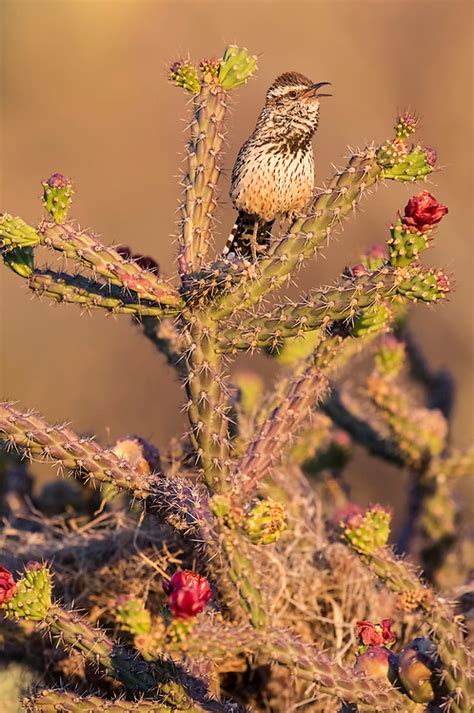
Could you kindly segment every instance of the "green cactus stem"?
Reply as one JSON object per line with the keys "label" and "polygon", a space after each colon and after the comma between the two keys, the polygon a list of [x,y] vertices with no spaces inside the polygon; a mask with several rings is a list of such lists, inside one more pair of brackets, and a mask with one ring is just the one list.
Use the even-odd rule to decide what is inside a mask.
{"label": "green cactus stem", "polygon": [[34,269],[34,252],[32,247],[20,247],[1,251],[4,263],[7,267],[20,276],[25,278],[31,275]]}
{"label": "green cactus stem", "polygon": [[180,265],[181,272],[185,268],[186,273],[195,271],[201,268],[205,261],[208,249],[211,244],[211,223],[217,204],[217,184],[220,174],[219,160],[225,136],[223,127],[227,106],[225,93],[219,83],[201,85],[194,99],[194,115],[191,127],[191,139],[187,151],[187,169],[183,179],[184,199],[181,208],[181,223],[180,254],[182,258]]}
{"label": "green cactus stem", "polygon": [[205,480],[211,492],[220,492],[224,486],[229,467],[229,450],[230,444],[228,430],[229,395],[223,377],[221,358],[215,351],[216,325],[203,313],[194,313],[189,335],[189,344],[186,356],[187,372],[186,387],[189,398],[188,405],[188,414],[192,427],[192,435],[200,465],[203,470]]}
{"label": "green cactus stem", "polygon": [[40,243],[41,238],[38,232],[19,217],[15,218],[6,213],[0,214],[0,248],[22,248],[35,246]]}
{"label": "green cactus stem", "polygon": [[377,372],[387,379],[393,379],[398,376],[405,362],[405,345],[392,336],[388,335],[380,341],[374,356],[374,359]]}
{"label": "green cactus stem", "polygon": [[55,173],[42,183],[43,191],[42,201],[45,208],[55,223],[60,224],[64,223],[67,218],[72,201],[72,196],[74,192],[72,184],[66,177],[59,173]]}
{"label": "green cactus stem", "polygon": [[145,301],[135,301],[127,299],[127,295],[114,286],[108,286],[88,279],[80,275],[71,275],[64,273],[59,273],[49,270],[36,270],[26,275],[21,275],[28,277],[28,288],[37,295],[50,298],[58,302],[75,304],[87,309],[102,309],[113,314],[128,314],[141,318],[150,316],[155,317],[165,317],[169,314],[175,314],[174,308],[167,308]]}
{"label": "green cactus stem", "polygon": [[391,227],[391,237],[388,242],[390,261],[393,266],[398,267],[403,267],[412,263],[418,259],[420,253],[426,250],[429,246],[430,232],[419,232],[415,233],[406,229],[401,220],[399,220],[396,225]]}

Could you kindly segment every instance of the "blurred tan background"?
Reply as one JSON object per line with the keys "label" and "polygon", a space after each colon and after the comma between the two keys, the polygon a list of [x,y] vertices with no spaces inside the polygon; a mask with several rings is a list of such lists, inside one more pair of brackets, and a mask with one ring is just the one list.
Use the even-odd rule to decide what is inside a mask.
{"label": "blurred tan background", "polygon": [[[127,244],[135,251],[157,256],[166,275],[174,269],[177,200],[180,194],[177,177],[182,161],[188,110],[184,93],[166,82],[166,66],[189,52],[193,58],[221,54],[227,43],[240,43],[260,56],[259,73],[248,85],[233,92],[218,236],[222,246],[234,217],[228,198],[228,173],[240,145],[253,128],[267,86],[282,71],[297,69],[318,81],[332,81],[334,97],[325,101],[315,144],[318,182],[331,175],[331,162],[342,165],[348,148],[390,136],[396,110],[410,107],[423,116],[420,139],[437,148],[443,171],[433,176],[428,187],[450,209],[427,260],[454,273],[457,287],[448,304],[435,309],[415,308],[412,322],[434,366],[450,368],[459,383],[453,438],[455,445],[467,445],[473,430],[473,288],[472,3],[453,0],[372,1],[363,0],[218,2],[175,0],[2,0],[2,140],[1,209],[35,223],[41,217],[40,180],[59,170],[75,180],[76,191],[73,214],[81,225],[95,228],[105,242]],[[162,359],[125,316],[115,319],[98,312],[83,316],[75,306],[49,307],[46,300],[33,300],[19,278],[1,268],[2,395],[38,409],[50,420],[70,420],[78,431],[97,433],[103,443],[133,431],[162,445],[183,427],[180,387]],[[301,278],[304,288],[332,280],[371,243],[387,238],[387,226],[416,188],[394,184],[380,187],[327,251],[327,259],[312,263]],[[360,462],[352,470],[356,498],[387,500],[387,482]],[[261,370],[269,368],[264,356],[252,361]]]}

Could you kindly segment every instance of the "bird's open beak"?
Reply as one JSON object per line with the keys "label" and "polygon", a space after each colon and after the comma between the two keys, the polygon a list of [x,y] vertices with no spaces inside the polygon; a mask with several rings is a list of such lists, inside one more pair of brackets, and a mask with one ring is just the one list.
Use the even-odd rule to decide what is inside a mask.
{"label": "bird's open beak", "polygon": [[332,96],[331,94],[323,93],[318,93],[319,89],[324,86],[331,85],[331,82],[318,82],[320,83],[315,83],[310,86],[303,96],[308,98],[317,97],[317,98],[322,97]]}

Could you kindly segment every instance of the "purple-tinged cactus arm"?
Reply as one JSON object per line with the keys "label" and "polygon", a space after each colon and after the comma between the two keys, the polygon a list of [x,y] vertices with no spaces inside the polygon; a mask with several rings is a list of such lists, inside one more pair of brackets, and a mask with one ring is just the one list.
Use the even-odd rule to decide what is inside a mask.
{"label": "purple-tinged cactus arm", "polygon": [[89,280],[83,276],[56,272],[49,270],[36,270],[27,278],[27,285],[32,292],[41,297],[48,297],[58,302],[76,304],[86,309],[103,309],[114,314],[129,314],[140,318],[150,316],[160,318],[176,314],[175,308],[157,305],[148,301],[131,301],[126,294],[118,288]]}
{"label": "purple-tinged cactus arm", "polygon": [[[23,699],[23,705],[27,713],[56,713],[60,711],[64,713],[101,713],[105,711],[109,713],[164,713],[180,713],[175,706],[144,699],[133,701],[118,698],[114,700],[108,700],[96,695],[81,695],[61,689],[53,689],[51,690],[44,690]],[[186,713],[202,713],[210,708],[204,708],[197,703],[186,709]]]}
{"label": "purple-tinged cactus arm", "polygon": [[22,412],[9,403],[5,403],[0,406],[0,432],[7,444],[21,449],[28,457],[39,456],[73,472],[87,476],[96,483],[110,483],[119,488],[127,491],[139,500],[145,500],[150,508],[159,514],[176,529],[183,531],[191,531],[199,527],[193,509],[193,501],[199,501],[202,496],[196,487],[175,477],[171,479],[155,474],[142,473],[134,468],[126,461],[118,457],[112,450],[103,448],[89,438],[83,438],[66,426],[52,425],[33,412]]}
{"label": "purple-tinged cactus arm", "polygon": [[263,423],[256,435],[235,466],[234,477],[234,486],[236,500],[244,502],[251,498],[258,486],[259,482],[265,478],[281,457],[285,449],[297,433],[298,428],[305,424],[308,418],[310,410],[316,406],[317,402],[327,394],[328,382],[324,372],[311,362],[302,374],[289,382],[280,402]]}

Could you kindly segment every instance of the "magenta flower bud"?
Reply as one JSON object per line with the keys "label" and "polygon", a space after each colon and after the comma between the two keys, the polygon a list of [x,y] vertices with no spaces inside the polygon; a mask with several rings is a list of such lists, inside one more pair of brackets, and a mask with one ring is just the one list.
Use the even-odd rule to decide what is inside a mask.
{"label": "magenta flower bud", "polygon": [[437,159],[437,153],[435,149],[428,147],[427,146],[424,150],[426,159],[429,165],[433,167],[436,165]]}
{"label": "magenta flower bud", "polygon": [[12,598],[15,591],[16,585],[12,573],[6,568],[0,565],[0,607],[6,602],[7,602]]}
{"label": "magenta flower bud", "polygon": [[168,606],[175,617],[185,619],[192,618],[203,611],[212,594],[210,585],[207,578],[189,570],[183,570],[175,573],[169,582],[163,582],[163,588],[168,597]]}
{"label": "magenta flower bud", "polygon": [[406,205],[402,221],[406,229],[412,232],[427,232],[442,219],[444,215],[448,213],[448,208],[444,205],[439,203],[429,191],[422,191],[419,195],[412,197]]}
{"label": "magenta flower bud", "polygon": [[439,272],[437,276],[437,284],[439,289],[444,292],[449,292],[451,288],[450,282],[448,277],[443,273]]}
{"label": "magenta flower bud", "polygon": [[350,272],[352,276],[357,277],[367,274],[367,269],[362,263],[358,263],[350,268]]}
{"label": "magenta flower bud", "polygon": [[54,188],[65,188],[69,185],[71,185],[71,181],[64,176],[63,174],[59,173],[54,173],[47,179],[46,183],[49,187]]}

